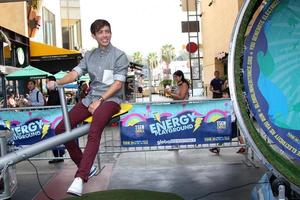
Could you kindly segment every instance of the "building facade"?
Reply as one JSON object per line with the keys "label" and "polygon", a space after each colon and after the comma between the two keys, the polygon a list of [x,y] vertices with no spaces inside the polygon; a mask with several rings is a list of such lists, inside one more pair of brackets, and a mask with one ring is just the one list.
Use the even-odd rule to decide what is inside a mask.
{"label": "building facade", "polygon": [[27,6],[26,2],[18,2],[16,3],[1,3],[0,9],[0,13],[5,13],[5,15],[0,18],[0,65],[6,66],[17,67],[21,67],[29,63],[29,42],[28,37],[27,14]]}
{"label": "building facade", "polygon": [[227,55],[228,55],[231,36],[236,18],[244,0],[200,0],[201,18],[201,31],[202,37],[203,59],[203,80],[205,85],[209,86],[211,79],[214,78],[214,71],[219,70],[222,77],[227,75]]}
{"label": "building facade", "polygon": [[36,5],[32,5],[29,9],[29,20],[36,19],[38,24],[37,30],[35,35],[30,35],[31,41],[34,41],[46,44],[57,47],[62,47],[62,38],[61,23],[60,0],[36,0]]}
{"label": "building facade", "polygon": [[[227,76],[227,57],[228,55],[231,36],[236,18],[241,7],[243,3],[243,0],[200,0],[202,1],[194,0],[181,0],[182,11],[187,12],[187,16],[190,16],[190,22],[196,19],[199,23],[199,28],[198,28],[200,36],[198,46],[200,53],[201,61],[199,66],[201,77],[202,86],[205,90],[205,95],[211,96],[210,91],[208,90],[210,82],[214,77],[214,73],[216,70],[220,72],[221,77]],[[189,28],[193,31],[194,24],[190,24]],[[196,17],[191,17],[195,14],[196,12]],[[193,34],[192,32],[189,34]]]}
{"label": "building facade", "polygon": [[63,48],[69,49],[78,50],[82,49],[82,42],[81,25],[80,4],[80,0],[61,0],[61,18],[62,32]]}
{"label": "building facade", "polygon": [[[3,15],[0,19],[0,97],[6,97],[6,85],[13,85],[15,92],[17,89],[24,90],[24,80],[20,80],[16,85],[16,81],[8,82],[5,79],[5,75],[18,69],[31,65],[53,74],[61,70],[69,70],[76,66],[82,57],[81,53],[78,51],[72,51],[62,48],[64,43],[63,38],[63,31],[64,29],[62,25],[64,22],[61,17],[61,0],[48,0],[14,1],[12,0],[6,3],[0,2],[0,11]],[[81,44],[81,35],[80,22],[78,26],[75,29],[76,33],[76,37],[71,37],[71,39],[76,38],[75,44]],[[75,45],[69,47],[69,49],[74,49]]]}
{"label": "building facade", "polygon": [[[4,102],[4,107],[6,104],[7,82],[5,78],[6,75],[16,70],[29,64],[29,40],[28,36],[27,15],[27,5],[25,1],[24,2],[6,3],[0,3],[0,13],[6,13],[0,19],[0,102]],[[11,85],[16,89],[17,87],[15,82],[13,82],[9,84]]]}

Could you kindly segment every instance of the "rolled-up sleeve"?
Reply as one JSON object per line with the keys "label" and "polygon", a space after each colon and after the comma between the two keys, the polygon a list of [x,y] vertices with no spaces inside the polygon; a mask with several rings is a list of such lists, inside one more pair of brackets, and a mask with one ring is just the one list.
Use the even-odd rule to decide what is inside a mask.
{"label": "rolled-up sleeve", "polygon": [[72,69],[77,72],[79,76],[80,76],[87,73],[87,59],[89,55],[89,53],[85,53],[87,54],[82,58],[80,62],[77,66]]}
{"label": "rolled-up sleeve", "polygon": [[116,64],[114,68],[114,73],[113,77],[115,81],[116,80],[120,81],[125,82],[128,70],[129,62],[129,61],[125,53],[124,53],[120,55],[116,62]]}

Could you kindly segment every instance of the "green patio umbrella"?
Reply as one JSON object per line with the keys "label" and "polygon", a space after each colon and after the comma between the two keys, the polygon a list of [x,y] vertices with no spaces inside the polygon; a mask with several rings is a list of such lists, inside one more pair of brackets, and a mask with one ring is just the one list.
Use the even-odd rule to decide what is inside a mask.
{"label": "green patio umbrella", "polygon": [[54,74],[54,77],[58,80],[63,78],[68,72],[60,71],[58,73]]}
{"label": "green patio umbrella", "polygon": [[35,79],[40,79],[48,77],[46,76],[51,76],[52,74],[34,67],[29,65],[28,66],[24,68],[20,68],[20,70],[15,71],[7,75],[6,78],[8,80],[18,80]]}
{"label": "green patio umbrella", "polygon": [[84,74],[86,75],[80,76],[79,80],[82,81],[90,81],[90,78],[88,74]]}

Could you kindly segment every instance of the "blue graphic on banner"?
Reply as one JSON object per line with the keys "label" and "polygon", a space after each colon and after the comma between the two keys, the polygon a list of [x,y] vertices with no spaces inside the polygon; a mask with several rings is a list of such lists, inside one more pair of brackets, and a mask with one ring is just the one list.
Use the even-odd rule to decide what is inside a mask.
{"label": "blue graphic on banner", "polygon": [[190,103],[158,104],[135,104],[131,110],[125,115],[121,116],[121,145],[129,147],[132,146],[152,146],[163,145],[186,144],[197,144],[223,142],[230,141],[231,139],[231,121],[232,105],[230,100],[215,100],[217,101],[196,102]]}
{"label": "blue graphic on banner", "polygon": [[276,0],[268,2],[257,18],[246,41],[246,49],[244,53],[244,61],[243,65],[245,74],[244,79],[245,85],[245,89],[250,108],[256,119],[259,125],[270,138],[274,141],[277,146],[289,155],[300,161],[300,125],[299,120],[300,112],[300,81],[299,70],[300,64],[299,60],[300,44],[299,31],[300,33],[300,19],[297,13],[300,13],[299,1],[291,0]]}
{"label": "blue graphic on banner", "polygon": [[55,128],[62,118],[62,112],[60,108],[54,109],[41,110],[27,111],[17,111],[19,112],[11,111],[4,111],[0,112],[0,129],[9,129],[14,132],[11,138],[16,146],[21,145],[30,145],[53,136],[56,134],[54,132]]}

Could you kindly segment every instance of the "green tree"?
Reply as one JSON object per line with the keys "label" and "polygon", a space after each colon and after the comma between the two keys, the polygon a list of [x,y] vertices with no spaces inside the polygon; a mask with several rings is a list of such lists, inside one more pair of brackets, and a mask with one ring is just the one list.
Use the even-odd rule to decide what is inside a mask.
{"label": "green tree", "polygon": [[153,53],[149,53],[147,57],[147,63],[149,67],[151,70],[155,69],[158,65],[158,58],[157,53],[151,52]]}
{"label": "green tree", "polygon": [[132,62],[139,64],[142,64],[143,62],[143,57],[141,53],[142,52],[136,51],[138,52],[134,52],[132,56]]}
{"label": "green tree", "polygon": [[151,76],[149,78],[149,80],[153,81],[153,69],[155,69],[158,65],[158,58],[157,53],[151,52],[153,53],[149,53],[147,57],[147,62],[149,69],[152,72],[148,74]]}
{"label": "green tree", "polygon": [[175,52],[175,48],[170,44],[165,44],[167,45],[162,46],[161,51],[161,59],[164,63],[165,61],[166,66],[166,70],[164,70],[165,78],[169,78],[170,71],[169,67],[170,63],[174,60],[176,56]]}

